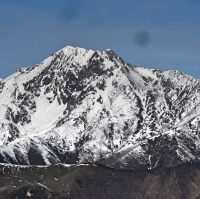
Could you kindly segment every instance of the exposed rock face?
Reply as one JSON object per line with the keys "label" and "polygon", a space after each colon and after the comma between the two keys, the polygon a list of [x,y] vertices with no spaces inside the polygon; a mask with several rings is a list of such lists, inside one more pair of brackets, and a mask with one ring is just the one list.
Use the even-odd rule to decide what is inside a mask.
{"label": "exposed rock face", "polygon": [[133,170],[147,170],[159,167],[173,167],[180,164],[190,162],[199,162],[200,154],[200,134],[199,130],[200,124],[200,81],[177,71],[161,71],[138,67],[126,63],[110,49],[102,52],[70,47],[67,47],[55,53],[39,64],[31,68],[23,68],[9,77],[0,81],[0,162],[4,163],[42,165],[60,163],[98,163],[111,168]]}

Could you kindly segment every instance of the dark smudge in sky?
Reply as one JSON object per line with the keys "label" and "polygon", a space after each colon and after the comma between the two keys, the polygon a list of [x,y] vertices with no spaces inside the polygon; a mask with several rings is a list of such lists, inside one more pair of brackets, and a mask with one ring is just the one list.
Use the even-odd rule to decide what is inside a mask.
{"label": "dark smudge in sky", "polygon": [[76,1],[70,0],[60,12],[59,15],[60,20],[64,22],[68,23],[74,20],[81,11],[80,3],[79,3]]}
{"label": "dark smudge in sky", "polygon": [[150,33],[149,35],[148,31],[144,30],[139,30],[141,31],[137,31],[134,36],[134,41],[138,46],[142,47],[146,47],[150,42]]}

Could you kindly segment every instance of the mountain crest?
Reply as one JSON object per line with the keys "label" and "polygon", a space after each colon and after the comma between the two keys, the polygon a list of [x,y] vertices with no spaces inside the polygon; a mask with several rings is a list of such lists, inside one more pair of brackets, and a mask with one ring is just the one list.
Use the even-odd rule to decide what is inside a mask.
{"label": "mountain crest", "polygon": [[101,52],[75,47],[67,46],[31,68],[23,68],[7,78],[0,81],[0,162],[19,164],[43,164],[66,163],[98,163],[106,166],[123,169],[152,169],[158,167],[168,167],[185,162],[199,161],[200,151],[198,144],[199,136],[199,114],[200,85],[198,80],[177,71],[163,71],[134,66],[126,63],[110,49]]}

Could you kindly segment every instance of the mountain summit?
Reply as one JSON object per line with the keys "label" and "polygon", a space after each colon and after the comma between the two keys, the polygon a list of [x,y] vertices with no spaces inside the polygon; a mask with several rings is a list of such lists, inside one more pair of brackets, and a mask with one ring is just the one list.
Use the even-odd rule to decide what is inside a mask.
{"label": "mountain summit", "polygon": [[200,141],[200,81],[188,75],[175,71],[163,71],[134,66],[126,63],[110,49],[100,52],[67,46],[31,68],[22,68],[12,75],[4,79],[0,79],[0,162],[5,163],[29,165],[46,165],[60,163],[78,164],[83,163],[95,163],[118,169],[152,169],[158,167],[171,167],[182,163],[199,161],[200,155],[199,145]]}

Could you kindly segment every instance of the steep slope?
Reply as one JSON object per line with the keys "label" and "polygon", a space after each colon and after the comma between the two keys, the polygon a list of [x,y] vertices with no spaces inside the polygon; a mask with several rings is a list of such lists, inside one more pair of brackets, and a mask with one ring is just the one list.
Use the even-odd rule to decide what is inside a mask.
{"label": "steep slope", "polygon": [[162,166],[169,167],[185,162],[199,161],[200,154],[199,143],[200,138],[199,133],[200,105],[200,81],[177,71],[162,71],[138,67],[126,63],[110,49],[101,52],[72,47],[68,46],[55,53],[39,64],[31,68],[23,68],[9,77],[0,81],[0,108],[1,112],[0,119],[0,162],[18,164],[40,164],[69,163],[99,163],[111,167],[123,169],[151,169]]}

